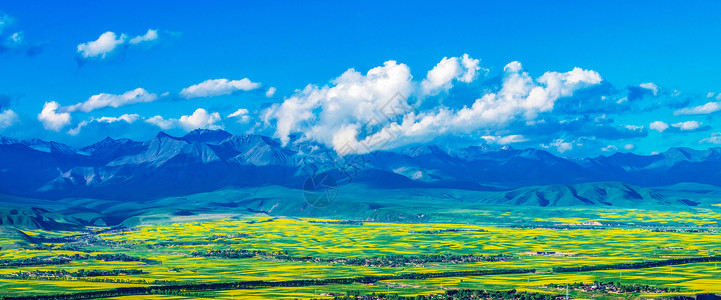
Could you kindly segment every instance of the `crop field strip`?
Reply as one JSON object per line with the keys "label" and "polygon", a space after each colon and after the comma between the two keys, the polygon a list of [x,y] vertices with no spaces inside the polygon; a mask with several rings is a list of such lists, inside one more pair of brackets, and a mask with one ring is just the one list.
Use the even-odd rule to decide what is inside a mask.
{"label": "crop field strip", "polygon": [[[718,259],[721,237],[714,227],[676,227],[659,230],[652,227],[627,227],[568,228],[543,225],[539,227],[455,224],[408,224],[361,222],[341,222],[332,220],[254,217],[247,218],[139,226],[131,230],[114,231],[101,228],[88,229],[92,233],[66,232],[56,235],[49,231],[25,231],[27,235],[44,242],[31,247],[36,250],[4,248],[0,251],[0,261],[55,258],[61,255],[73,256],[120,255],[137,258],[131,261],[80,259],[61,264],[14,266],[0,267],[0,297],[27,297],[107,291],[116,289],[151,288],[159,286],[195,286],[199,283],[217,285],[244,282],[322,282],[336,278],[376,278],[373,283],[323,284],[323,288],[341,292],[352,287],[370,291],[384,290],[428,293],[448,288],[514,289],[550,293],[554,291],[538,286],[568,281],[589,282],[596,280],[639,281],[654,285],[681,288],[684,292],[709,291],[721,282],[721,273],[714,262]],[[61,270],[70,273],[135,269],[143,273],[108,276],[12,278],[12,274],[36,272],[41,275]],[[483,270],[516,270],[535,269],[537,273],[470,276],[468,272]],[[442,274],[451,272],[457,275],[419,279],[401,277],[405,274]],[[663,262],[684,258],[706,258],[708,262],[682,260],[668,264],[648,265],[648,262]],[[281,287],[256,287],[242,295],[256,294]],[[586,266],[590,268],[567,273],[556,273],[574,266]],[[235,295],[234,292],[211,292],[212,297]],[[233,258],[214,255],[224,251],[239,255]],[[645,264],[645,269],[628,269],[628,265]],[[38,289],[29,290],[24,282],[38,284]],[[625,265],[620,273],[614,265]],[[300,298],[314,297],[315,291]],[[594,270],[594,266],[604,266],[602,270]],[[210,291],[197,289],[198,294]]]}

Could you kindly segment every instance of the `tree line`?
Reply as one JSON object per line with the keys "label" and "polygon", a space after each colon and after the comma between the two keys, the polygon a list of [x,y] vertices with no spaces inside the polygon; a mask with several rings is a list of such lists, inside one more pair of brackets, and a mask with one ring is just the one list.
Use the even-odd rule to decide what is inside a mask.
{"label": "tree line", "polygon": [[91,277],[108,276],[131,275],[147,274],[143,270],[137,269],[126,269],[104,270],[90,270],[80,269],[76,271],[69,271],[62,269],[64,270],[37,270],[29,272],[19,271],[20,272],[4,275],[0,275],[0,278],[15,279],[34,279],[38,277]]}
{"label": "tree line", "polygon": [[639,269],[684,264],[706,262],[717,262],[721,261],[721,255],[712,256],[691,258],[683,258],[663,260],[632,263],[611,264],[587,266],[569,267],[554,267],[553,271],[558,273],[569,272],[577,272],[603,270],[624,269]]}
{"label": "tree line", "polygon": [[33,266],[66,264],[72,261],[83,260],[115,261],[124,262],[141,262],[150,265],[162,264],[161,261],[132,256],[122,253],[116,253],[114,254],[80,255],[79,254],[71,255],[61,255],[56,257],[50,258],[35,257],[18,259],[10,259],[0,260],[0,267],[14,267]]}
{"label": "tree line", "polygon": [[195,251],[190,254],[195,257],[208,257],[228,259],[240,259],[256,257],[272,257],[276,259],[297,262],[311,262],[340,264],[356,266],[391,267],[401,267],[409,265],[415,265],[440,262],[447,263],[491,262],[506,261],[513,259],[511,256],[503,256],[502,254],[489,256],[479,255],[459,255],[449,254],[408,256],[400,255],[378,256],[371,257],[326,259],[322,258],[307,256],[295,256],[289,255],[287,251],[283,252],[271,252],[251,250],[233,249],[222,250]]}
{"label": "tree line", "polygon": [[372,275],[344,278],[314,279],[279,281],[248,281],[217,283],[182,284],[161,286],[127,287],[113,289],[109,290],[62,294],[12,297],[5,297],[4,300],[67,300],[101,298],[134,295],[161,294],[177,294],[181,292],[197,292],[223,290],[248,289],[275,287],[294,287],[335,284],[372,283],[383,280],[404,279],[419,279],[449,277],[476,276],[531,273],[535,273],[535,269],[485,269],[483,270],[455,271],[428,273],[406,273],[395,275]]}
{"label": "tree line", "polygon": [[479,299],[499,299],[503,300],[508,299],[533,300],[551,300],[557,296],[533,292],[517,291],[514,289],[506,291],[491,291],[476,289],[459,289],[457,290],[448,290],[442,294],[434,294],[411,296],[400,296],[394,293],[372,293],[363,295],[358,291],[348,291],[345,295],[339,296],[334,296],[333,300],[356,300],[360,299],[367,300],[418,300],[435,299],[456,300]]}

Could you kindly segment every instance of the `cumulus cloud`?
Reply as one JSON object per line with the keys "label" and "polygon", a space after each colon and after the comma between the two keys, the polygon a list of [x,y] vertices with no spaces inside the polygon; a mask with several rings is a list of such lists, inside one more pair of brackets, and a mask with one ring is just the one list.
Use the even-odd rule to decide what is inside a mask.
{"label": "cumulus cloud", "polygon": [[4,130],[4,129],[9,127],[16,123],[19,119],[17,114],[12,110],[8,109],[7,109],[0,111],[0,131]]}
{"label": "cumulus cloud", "polygon": [[699,142],[699,144],[712,144],[717,145],[721,144],[721,132],[715,132],[717,133],[713,133],[710,137],[702,139]]}
{"label": "cumulus cloud", "polygon": [[79,123],[76,127],[69,130],[68,134],[72,135],[76,135],[80,133],[83,128],[93,123],[93,122],[98,123],[107,123],[109,124],[123,121],[129,124],[131,124],[138,120],[141,117],[137,114],[125,114],[118,117],[108,117],[104,116],[100,118],[93,118],[89,121],[83,121]]}
{"label": "cumulus cloud", "polygon": [[540,146],[544,148],[555,148],[557,152],[562,153],[573,149],[573,144],[562,139],[557,139],[547,145],[545,144],[541,144]]}
{"label": "cumulus cloud", "polygon": [[692,131],[700,128],[702,124],[697,121],[684,121],[686,122],[681,122],[673,124],[670,126],[677,128],[682,131]]}
{"label": "cumulus cloud", "polygon": [[506,136],[482,136],[482,137],[486,142],[487,143],[492,144],[505,145],[513,143],[516,143],[528,141],[529,140],[522,135],[508,135]]}
{"label": "cumulus cloud", "polygon": [[460,57],[445,57],[432,69],[428,72],[426,77],[421,83],[421,93],[424,95],[435,95],[441,92],[446,91],[453,87],[453,81],[457,81],[469,83],[476,79],[481,69],[480,65],[480,60],[470,58],[467,53]]}
{"label": "cumulus cloud", "polygon": [[601,151],[606,152],[616,151],[619,149],[616,146],[612,145],[608,145],[604,147],[601,150]]}
{"label": "cumulus cloud", "polygon": [[211,97],[231,94],[238,91],[249,91],[260,87],[260,83],[255,83],[246,78],[239,80],[215,79],[207,80],[201,83],[193,85],[183,89],[180,93],[181,96],[187,99],[199,97]]}
{"label": "cumulus cloud", "polygon": [[145,122],[156,126],[164,130],[180,127],[188,131],[201,128],[204,129],[222,129],[221,118],[220,114],[217,112],[210,113],[206,110],[202,108],[197,108],[192,115],[184,115],[177,119],[166,119],[159,115],[153,117],[145,120]]}
{"label": "cumulus cloud", "polygon": [[103,93],[91,96],[87,101],[66,107],[64,111],[71,112],[78,111],[89,112],[99,108],[110,107],[116,108],[118,107],[136,103],[151,102],[158,99],[158,95],[148,92],[142,88],[137,88],[137,89],[125,92],[125,93],[118,95]]}
{"label": "cumulus cloud", "polygon": [[302,133],[304,138],[311,139],[333,147],[337,151],[347,148],[352,148],[361,153],[378,149],[377,145],[398,146],[416,142],[425,142],[442,135],[453,134],[465,134],[484,128],[499,127],[519,118],[532,124],[538,114],[552,110],[557,99],[570,96],[576,91],[599,83],[603,80],[597,72],[576,68],[566,73],[548,72],[535,79],[525,72],[519,62],[512,62],[505,67],[500,90],[495,93],[485,93],[471,105],[455,110],[443,107],[421,112],[412,108],[407,99],[401,97],[391,106],[398,108],[380,118],[378,112],[397,93],[407,95],[413,88],[409,67],[388,60],[383,66],[372,69],[365,76],[351,69],[332,82],[334,86],[321,88],[311,85],[287,99],[281,104],[274,105],[267,110],[264,117],[267,123],[276,120],[276,135],[285,144],[289,142],[291,133]]}
{"label": "cumulus cloud", "polygon": [[406,108],[410,106],[405,95],[409,95],[412,89],[411,77],[409,66],[392,61],[387,61],[381,66],[371,69],[364,75],[353,69],[349,69],[340,76],[332,81],[332,86],[319,87],[314,85],[309,85],[287,99],[283,103],[274,105],[265,111],[264,120],[268,124],[275,120],[276,135],[284,145],[289,143],[291,133],[302,133],[304,139],[311,139],[330,145],[334,140],[340,143],[349,132],[358,132],[367,125],[371,127],[381,125],[385,120],[395,118],[406,112]]}
{"label": "cumulus cloud", "polygon": [[275,87],[271,87],[266,91],[265,96],[269,98],[273,97],[276,91],[276,88]]}
{"label": "cumulus cloud", "polygon": [[145,120],[145,122],[156,126],[164,130],[172,129],[176,126],[175,121],[176,120],[170,119],[166,119],[159,115],[157,115],[152,117]]}
{"label": "cumulus cloud", "polygon": [[247,109],[241,108],[232,113],[227,116],[229,118],[237,118],[239,122],[246,122],[250,120],[249,112]]}
{"label": "cumulus cloud", "polygon": [[43,125],[45,129],[56,131],[60,131],[64,127],[70,123],[71,117],[69,113],[65,112],[60,112],[56,111],[61,107],[58,103],[54,101],[49,102],[45,102],[44,106],[42,110],[38,115],[38,119]]}
{"label": "cumulus cloud", "polygon": [[520,118],[532,123],[539,113],[552,110],[556,100],[572,95],[576,90],[600,83],[602,79],[599,74],[593,71],[576,68],[566,73],[548,72],[535,80],[523,71],[520,62],[511,62],[504,68],[505,72],[501,89],[496,93],[487,93],[473,103],[470,107],[466,106],[459,110],[455,111],[445,108],[441,108],[434,112],[427,112],[419,113],[411,112],[404,115],[402,121],[392,123],[376,136],[371,136],[360,142],[364,144],[372,139],[391,134],[395,136],[393,142],[397,145],[413,142],[424,142],[443,134],[465,134],[483,128],[506,125],[511,120]]}
{"label": "cumulus cloud", "polygon": [[192,114],[188,116],[184,115],[179,120],[180,125],[188,131],[200,128],[209,129],[223,129],[222,125],[218,124],[221,119],[220,114],[216,112],[208,113],[205,109],[199,108]]}
{"label": "cumulus cloud", "polygon": [[93,58],[104,59],[121,46],[127,44],[136,45],[147,42],[153,41],[158,39],[158,34],[157,30],[149,29],[144,35],[138,36],[128,40],[128,35],[123,33],[123,34],[118,35],[114,32],[108,31],[100,35],[100,37],[96,40],[82,43],[77,46],[77,53],[84,59],[89,59]]}
{"label": "cumulus cloud", "polygon": [[708,102],[706,104],[689,108],[685,108],[675,111],[673,115],[697,115],[710,114],[721,110],[721,102]]}
{"label": "cumulus cloud", "polygon": [[122,35],[118,36],[113,32],[109,31],[102,34],[97,40],[79,44],[77,47],[77,51],[82,58],[93,58],[98,57],[102,59],[115,50],[119,46],[125,43],[126,38],[127,38],[125,34],[120,34]]}
{"label": "cumulus cloud", "polygon": [[657,85],[651,82],[647,82],[649,83],[643,83],[639,85],[642,88],[649,90],[653,93],[654,96],[657,96],[658,94],[659,89]]}
{"label": "cumulus cloud", "polygon": [[153,41],[158,39],[158,30],[149,29],[148,30],[144,35],[138,36],[135,37],[129,40],[130,45],[131,44],[140,44],[140,43]]}
{"label": "cumulus cloud", "polygon": [[667,123],[660,121],[655,121],[651,123],[650,122],[649,128],[653,130],[655,130],[659,132],[662,132],[669,128],[669,126]]}

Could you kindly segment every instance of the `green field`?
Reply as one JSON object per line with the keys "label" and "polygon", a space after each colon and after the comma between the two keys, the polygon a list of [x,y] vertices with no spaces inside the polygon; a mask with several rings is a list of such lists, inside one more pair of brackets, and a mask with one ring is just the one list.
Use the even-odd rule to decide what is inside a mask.
{"label": "green field", "polygon": [[[307,285],[290,287],[259,286],[254,288],[224,289],[184,289],[153,296],[159,299],[188,298],[261,299],[286,298],[290,299],[331,298],[320,294],[353,291],[397,294],[407,296],[442,293],[450,289],[516,290],[557,295],[564,294],[565,290],[546,286],[552,284],[606,282],[649,285],[658,289],[673,289],[671,293],[645,293],[603,294],[571,289],[570,296],[582,298],[639,298],[721,291],[721,262],[701,262],[645,268],[617,269],[562,273],[554,272],[553,267],[589,266],[657,261],[679,258],[695,258],[721,255],[721,235],[718,224],[718,211],[711,208],[672,212],[657,212],[633,209],[595,210],[572,209],[567,214],[580,217],[550,217],[557,208],[534,214],[517,209],[490,209],[473,214],[508,218],[508,223],[429,223],[339,222],[335,220],[247,215],[220,218],[195,216],[166,223],[140,225],[131,229],[112,230],[102,227],[90,227],[77,231],[15,230],[7,227],[0,241],[0,260],[16,263],[24,259],[70,257],[76,254],[90,256],[55,265],[0,266],[0,297],[47,295],[109,290],[127,287],[172,286],[192,284],[258,281],[275,283],[298,280],[320,280],[369,276],[396,276],[392,278],[365,283]],[[501,255],[504,259],[466,262],[448,261],[402,263],[395,265],[362,265],[347,263],[346,259],[387,256],[414,257],[440,254],[485,256],[490,257]],[[471,276],[447,276],[419,279],[400,278],[406,274],[485,270],[513,270],[534,269],[536,273]],[[128,270],[142,270],[144,274],[82,277],[76,276],[49,277],[47,271]],[[133,257],[163,262],[155,264],[138,261],[100,261],[92,256],[118,253]],[[258,251],[248,257],[230,258],[197,255],[216,250]],[[121,299],[146,299],[147,295],[126,295]],[[596,220],[600,225],[568,225]],[[21,272],[35,274],[21,278],[16,275]],[[694,225],[677,226],[680,220]],[[525,220],[518,227],[513,220]],[[603,224],[614,219],[614,225]]]}

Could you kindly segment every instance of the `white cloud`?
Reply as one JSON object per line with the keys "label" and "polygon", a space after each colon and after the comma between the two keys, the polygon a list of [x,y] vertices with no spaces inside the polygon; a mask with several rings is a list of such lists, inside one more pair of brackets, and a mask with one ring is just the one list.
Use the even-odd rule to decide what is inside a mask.
{"label": "white cloud", "polygon": [[96,109],[107,107],[111,107],[115,108],[131,104],[156,101],[158,98],[157,94],[149,93],[141,88],[137,88],[137,89],[126,92],[120,95],[118,95],[103,93],[91,96],[87,101],[66,107],[64,111],[71,112],[78,111],[89,112]]}
{"label": "white cloud", "polygon": [[247,91],[259,88],[261,84],[252,82],[247,78],[242,78],[244,79],[230,81],[227,79],[217,79],[207,80],[203,82],[183,89],[180,93],[181,96],[187,99],[199,97],[210,97],[230,94],[237,91]]}
{"label": "white cloud", "polygon": [[609,145],[607,146],[602,148],[601,150],[605,152],[609,152],[618,150],[619,149],[615,146],[613,145]]}
{"label": "white cloud", "polygon": [[513,62],[506,66],[501,90],[497,93],[489,93],[476,100],[470,107],[466,106],[456,112],[443,107],[435,112],[416,113],[412,112],[405,115],[400,123],[393,123],[386,128],[390,132],[379,132],[380,136],[372,136],[360,142],[364,144],[372,139],[376,139],[389,134],[396,136],[393,141],[396,146],[414,142],[424,142],[443,134],[452,133],[468,134],[478,129],[504,125],[517,118],[524,118],[528,122],[533,121],[538,113],[552,110],[556,100],[563,97],[571,96],[576,90],[600,83],[602,79],[599,74],[593,71],[576,68],[566,73],[548,72],[535,80],[522,70],[521,63]]}
{"label": "white cloud", "polygon": [[522,135],[509,135],[507,136],[482,136],[482,137],[486,142],[486,143],[502,145],[507,145],[507,144],[523,142],[527,141],[529,140]]}
{"label": "white cloud", "polygon": [[145,120],[145,122],[156,126],[164,130],[180,127],[188,131],[201,128],[204,129],[221,129],[224,127],[220,124],[221,118],[220,114],[216,112],[210,113],[206,110],[202,108],[197,108],[192,115],[184,115],[177,119],[166,119],[159,115],[153,117]]}
{"label": "white cloud", "polygon": [[705,138],[699,141],[700,144],[713,144],[717,145],[721,144],[721,132],[716,132],[718,133],[713,133],[710,138]]}
{"label": "white cloud", "polygon": [[130,124],[131,124],[139,119],[139,115],[137,114],[124,114],[119,117],[105,117],[105,116],[94,120],[98,122],[105,123],[112,123],[120,121],[124,121]]}
{"label": "white cloud", "polygon": [[133,45],[153,41],[158,39],[158,30],[149,29],[144,35],[138,36],[128,40],[128,35],[124,34],[117,35],[115,32],[109,31],[102,34],[97,40],[79,44],[77,47],[77,51],[83,59],[96,58],[104,59],[105,58],[119,47],[127,43]]}
{"label": "white cloud", "polygon": [[480,64],[480,60],[470,58],[467,53],[460,57],[453,57],[449,58],[445,57],[432,69],[428,72],[426,77],[421,83],[421,91],[423,95],[435,95],[441,92],[446,91],[453,87],[454,80],[466,83],[472,82],[478,75],[479,70],[481,70]]}
{"label": "white cloud", "polygon": [[708,98],[713,98],[715,94],[714,92],[708,92],[706,96]]}
{"label": "white cloud", "polygon": [[149,29],[148,30],[145,34],[141,36],[137,36],[129,40],[130,45],[131,44],[137,44],[156,40],[158,38],[158,34],[157,30]]}
{"label": "white cloud", "polygon": [[565,152],[573,149],[573,144],[565,141],[562,139],[556,139],[551,143],[547,145],[543,144],[540,145],[541,147],[546,148],[552,148],[552,147],[556,148],[556,151],[560,153],[564,153]]}
{"label": "white cloud", "polygon": [[629,130],[636,131],[643,131],[644,127],[644,126],[629,125],[625,125],[624,127]]}
{"label": "white cloud", "polygon": [[138,120],[140,116],[136,114],[125,114],[118,117],[106,117],[104,116],[100,118],[93,118],[89,121],[83,121],[79,123],[76,127],[69,130],[67,134],[74,135],[79,134],[83,127],[87,126],[93,122],[100,123],[113,123],[123,121],[129,124],[131,124]]}
{"label": "white cloud", "polygon": [[674,112],[674,115],[697,115],[708,114],[716,112],[721,110],[721,102],[708,102],[706,104],[694,107],[681,109]]}
{"label": "white cloud", "polygon": [[265,94],[265,96],[269,98],[273,97],[276,91],[276,88],[274,87],[270,87]]}
{"label": "white cloud", "polygon": [[16,123],[19,119],[17,114],[12,110],[8,109],[7,109],[1,112],[0,113],[0,131],[4,130],[4,129],[9,127]]}
{"label": "white cloud", "polygon": [[220,122],[221,118],[219,113],[215,112],[209,114],[205,109],[199,108],[192,114],[188,116],[184,115],[179,120],[179,124],[188,131],[200,128],[209,129],[222,129],[223,125],[215,124]]}
{"label": "white cloud", "polygon": [[124,44],[126,39],[126,35],[122,33],[119,37],[113,32],[109,31],[102,34],[97,40],[84,43],[77,45],[77,52],[84,58],[92,58],[97,57],[104,58],[110,53],[115,50],[118,46]]}
{"label": "white cloud", "polygon": [[[404,95],[409,95],[412,89],[410,69],[404,64],[399,64],[394,61],[386,61],[384,65],[371,69],[364,75],[353,69],[349,69],[340,76],[332,81],[332,86],[321,87],[309,85],[280,104],[275,105],[265,111],[264,118],[267,124],[275,120],[276,134],[284,145],[289,142],[291,133],[300,132],[305,139],[312,139],[330,145],[336,142],[341,142],[345,133],[352,129],[359,130],[362,125],[371,122],[380,126],[388,118],[395,118],[406,112],[402,107],[410,107]],[[334,137],[337,133],[341,137]]]}
{"label": "white cloud", "polygon": [[654,96],[657,96],[659,90],[657,85],[652,82],[647,82],[649,83],[644,83],[640,84],[640,87],[643,88],[650,90],[651,90]]}
{"label": "white cloud", "polygon": [[60,131],[64,127],[70,123],[71,119],[70,114],[66,112],[62,112],[58,113],[57,111],[60,106],[57,102],[54,101],[50,102],[45,102],[44,106],[42,110],[38,115],[38,120],[43,124],[44,128],[49,130]]}
{"label": "white cloud", "polygon": [[237,118],[239,122],[246,122],[250,120],[249,112],[247,109],[241,108],[227,116],[229,118]]}
{"label": "white cloud", "polygon": [[[275,125],[275,134],[285,146],[290,140],[291,133],[300,133],[300,140],[313,140],[332,147],[338,152],[351,148],[360,153],[376,150],[385,147],[396,147],[412,143],[425,142],[442,135],[476,133],[479,129],[505,126],[514,120],[523,120],[532,124],[539,113],[551,111],[558,99],[570,96],[577,90],[600,83],[602,80],[598,72],[576,68],[566,73],[548,72],[535,79],[524,72],[520,63],[514,62],[507,65],[502,79],[502,86],[498,92],[483,94],[469,106],[458,109],[442,107],[420,112],[414,109],[403,95],[412,95],[415,87],[423,89],[421,85],[414,84],[408,66],[387,60],[383,65],[370,70],[364,75],[351,69],[332,81],[332,85],[321,87],[309,85],[285,100],[263,111],[263,116],[266,126]],[[449,76],[427,82],[427,87],[439,87],[434,82],[444,84]],[[459,80],[472,80],[472,76],[458,76]],[[388,113],[384,112],[385,107],[392,107]],[[444,72],[441,74],[460,74],[452,72]],[[447,58],[440,66],[448,64]]]}
{"label": "white cloud", "polygon": [[626,144],[624,147],[625,150],[629,151],[635,148],[635,145],[631,144]]}
{"label": "white cloud", "polygon": [[156,116],[146,119],[145,122],[156,126],[164,130],[172,129],[176,126],[175,121],[176,120],[170,119],[165,119],[161,116],[160,115],[156,115]]}
{"label": "white cloud", "polygon": [[649,128],[655,130],[659,131],[657,132],[662,132],[669,128],[669,126],[667,123],[660,121],[655,121],[651,123],[650,122]]}
{"label": "white cloud", "polygon": [[4,44],[8,47],[16,47],[20,46],[23,42],[24,40],[24,36],[23,32],[16,32],[11,35],[7,37],[5,42]]}
{"label": "white cloud", "polygon": [[698,129],[701,125],[702,124],[697,121],[684,121],[686,122],[681,122],[670,125],[683,131],[688,131]]}

